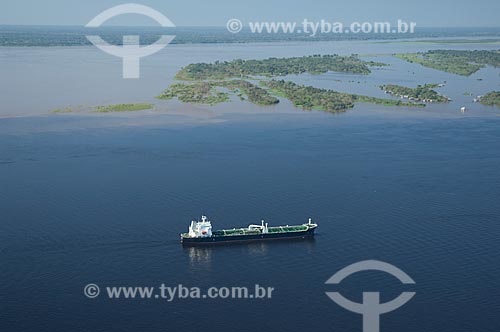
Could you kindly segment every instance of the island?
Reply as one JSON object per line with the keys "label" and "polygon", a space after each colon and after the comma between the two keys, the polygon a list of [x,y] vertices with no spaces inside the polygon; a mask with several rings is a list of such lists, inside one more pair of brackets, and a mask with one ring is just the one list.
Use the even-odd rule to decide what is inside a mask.
{"label": "island", "polygon": [[[406,87],[388,84],[381,87],[384,91],[400,98],[379,98],[297,84],[291,81],[279,80],[274,77],[292,74],[319,74],[331,71],[354,74],[369,74],[373,66],[386,66],[383,62],[361,61],[357,55],[344,56],[334,55],[313,55],[300,57],[282,58],[270,58],[259,60],[250,60],[216,61],[212,63],[196,63],[185,66],[175,75],[177,81],[159,94],[156,98],[160,100],[169,100],[176,99],[185,103],[203,104],[212,106],[221,103],[231,101],[233,96],[260,106],[268,106],[280,103],[279,97],[288,99],[297,107],[307,110],[320,110],[333,113],[345,111],[354,107],[356,102],[369,103],[387,106],[424,107],[426,102],[444,102],[449,100],[432,89],[439,85],[427,84],[413,89]],[[153,109],[155,105],[147,103],[98,106],[93,109],[99,113],[137,111]],[[53,110],[60,113],[70,112],[70,109]]]}
{"label": "island", "polygon": [[70,107],[66,107],[64,108],[58,108],[50,110],[51,112],[56,113],[68,113],[73,112],[73,109]]}
{"label": "island", "polygon": [[133,104],[118,104],[114,105],[98,106],[95,109],[96,111],[101,113],[116,112],[124,112],[135,111],[148,110],[153,108],[154,106],[153,104],[145,103],[135,103]]}
{"label": "island", "polygon": [[492,91],[483,96],[479,97],[478,101],[482,104],[490,106],[496,106],[500,107],[500,91]]}
{"label": "island", "polygon": [[[166,100],[177,98],[182,102],[193,103],[197,103],[213,105],[223,102],[229,101],[229,92],[238,96],[241,100],[245,100],[245,95],[249,102],[259,105],[270,105],[278,103],[279,99],[270,95],[268,91],[256,85],[244,80],[228,80],[224,81],[205,81],[190,83],[176,83],[172,85],[156,98]],[[223,87],[227,92],[218,90]]]}
{"label": "island", "polygon": [[[395,106],[422,107],[426,105],[415,101],[411,102],[404,102],[400,100],[385,99],[353,94],[337,92],[333,90],[316,88],[311,86],[300,85],[290,81],[278,80],[263,80],[259,82],[261,86],[242,80],[206,81],[173,84],[159,95],[157,99],[168,100],[175,98],[183,102],[190,103],[206,104],[212,106],[220,103],[229,101],[230,94],[237,95],[242,100],[247,100],[257,105],[271,105],[279,103],[277,96],[289,99],[297,107],[308,110],[321,110],[329,112],[341,112],[354,107],[354,102],[365,102],[389,106]],[[221,88],[226,89],[226,91],[220,91]]]}
{"label": "island", "polygon": [[500,67],[500,50],[495,50],[491,51],[485,50],[430,50],[430,51],[418,53],[392,54],[396,57],[412,63],[416,63],[426,67],[454,74],[465,76],[469,76],[476,72],[487,65],[495,67]]}
{"label": "island", "polygon": [[365,102],[390,106],[397,106],[422,107],[426,105],[418,103],[405,103],[400,100],[384,99],[354,94],[343,93],[333,90],[317,88],[309,86],[300,85],[290,81],[280,80],[271,80],[269,81],[263,81],[262,84],[270,89],[273,93],[287,98],[297,107],[308,110],[321,110],[329,112],[342,112],[354,107],[354,102]]}
{"label": "island", "polygon": [[269,93],[269,91],[247,81],[241,80],[229,80],[218,83],[223,87],[230,89],[230,92],[237,93],[241,100],[244,100],[244,95],[246,95],[247,99],[251,102],[258,105],[271,105],[279,103],[279,99]]}
{"label": "island", "polygon": [[384,63],[370,61],[368,62],[360,60],[356,55],[346,56],[335,55],[315,55],[299,57],[281,58],[271,58],[259,60],[245,60],[239,59],[231,61],[217,61],[213,63],[200,63],[190,64],[180,70],[176,75],[175,79],[188,81],[197,80],[219,80],[229,78],[247,78],[250,76],[257,76],[272,77],[306,73],[317,74],[325,73],[329,71],[362,74],[368,74],[371,72],[370,67],[375,66],[385,66]]}
{"label": "island", "polygon": [[249,60],[217,61],[213,63],[200,63],[190,64],[184,67],[176,74],[175,78],[184,82],[176,82],[161,93],[157,98],[163,100],[168,100],[176,98],[181,102],[213,105],[231,100],[230,96],[238,96],[242,101],[246,100],[257,105],[266,106],[279,103],[279,97],[287,98],[297,107],[308,110],[312,109],[330,112],[341,112],[354,107],[355,102],[365,102],[389,106],[398,106],[421,107],[426,105],[417,101],[404,102],[400,100],[377,98],[300,85],[290,81],[272,79],[273,77],[304,73],[319,74],[331,71],[358,74],[369,74],[372,66],[386,66],[378,62],[360,60],[357,55],[343,56],[335,55],[314,55],[301,57],[281,58],[271,58],[260,60]]}
{"label": "island", "polygon": [[441,103],[450,101],[449,98],[440,94],[432,89],[442,86],[442,84],[431,84],[419,85],[415,88],[412,88],[398,85],[390,84],[379,86],[383,91],[391,95],[404,99],[411,101],[421,102],[428,103]]}
{"label": "island", "polygon": [[93,106],[93,107],[81,105],[75,107],[71,106],[66,107],[62,108],[58,108],[50,110],[50,112],[55,113],[67,113],[89,111],[97,112],[101,113],[118,112],[139,111],[153,109],[155,104],[147,103],[132,103],[130,104],[120,104],[97,106]]}
{"label": "island", "polygon": [[175,83],[161,93],[157,98],[164,100],[169,100],[175,98],[186,103],[196,103],[214,105],[223,102],[229,101],[229,94],[225,92],[217,91],[215,82],[203,82],[188,83]]}

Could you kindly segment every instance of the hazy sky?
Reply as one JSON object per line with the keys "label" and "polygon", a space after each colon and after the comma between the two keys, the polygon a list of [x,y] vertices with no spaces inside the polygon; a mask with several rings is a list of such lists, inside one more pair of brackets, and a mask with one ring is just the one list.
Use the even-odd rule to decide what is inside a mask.
{"label": "hazy sky", "polygon": [[[120,4],[133,2],[151,6],[168,17],[178,26],[224,26],[228,19],[237,18],[246,23],[250,21],[301,21],[305,18],[312,20],[322,19],[346,23],[370,21],[388,21],[393,22],[400,18],[407,21],[414,21],[419,26],[444,27],[457,26],[480,27],[500,27],[500,0],[477,0],[473,1],[455,0],[389,0],[385,1],[367,0],[304,0],[300,1],[290,0],[248,0],[244,1],[232,0],[145,0],[141,1],[113,0],[0,0],[0,24],[70,25],[84,25],[104,9]],[[145,25],[151,22],[146,19],[142,19],[135,15],[123,15],[122,17],[110,20],[109,24],[125,25],[134,24]]]}

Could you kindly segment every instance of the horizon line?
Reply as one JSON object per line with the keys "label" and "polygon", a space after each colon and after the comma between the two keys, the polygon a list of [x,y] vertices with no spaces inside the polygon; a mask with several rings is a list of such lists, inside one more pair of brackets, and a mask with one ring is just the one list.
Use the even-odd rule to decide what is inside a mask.
{"label": "horizon line", "polygon": [[[99,28],[113,27],[124,28],[161,28],[165,29],[182,28],[221,28],[226,29],[226,25],[177,25],[174,27],[164,27],[153,25],[106,25]],[[0,23],[0,27],[60,27],[81,27],[86,28],[85,25],[78,25],[56,24],[6,24]],[[416,29],[422,28],[427,29],[454,29],[458,28],[465,29],[500,29],[500,26],[417,26]]]}

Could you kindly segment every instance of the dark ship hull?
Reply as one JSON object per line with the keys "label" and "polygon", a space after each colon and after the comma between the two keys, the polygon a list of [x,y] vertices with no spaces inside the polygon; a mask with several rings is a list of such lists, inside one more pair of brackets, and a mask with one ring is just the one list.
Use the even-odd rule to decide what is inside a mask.
{"label": "dark ship hull", "polygon": [[190,237],[183,234],[181,236],[181,241],[183,245],[191,246],[229,243],[240,242],[247,242],[272,240],[306,238],[313,237],[316,225],[309,225],[305,224],[300,226],[286,226],[269,228],[270,231],[266,233],[258,232],[249,232],[244,229],[214,231],[212,235],[207,237]]}

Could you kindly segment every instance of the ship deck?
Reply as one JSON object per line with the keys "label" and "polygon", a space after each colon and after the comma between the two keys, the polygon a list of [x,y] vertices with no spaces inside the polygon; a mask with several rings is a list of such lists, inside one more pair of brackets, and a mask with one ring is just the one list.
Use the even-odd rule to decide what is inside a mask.
{"label": "ship deck", "polygon": [[[229,229],[213,231],[211,236],[232,236],[247,235],[251,235],[262,234],[262,231],[258,229],[250,230],[247,228],[241,228],[237,229]],[[307,226],[301,225],[299,226],[288,226],[268,227],[268,234],[277,233],[299,232],[306,231],[310,228]]]}

